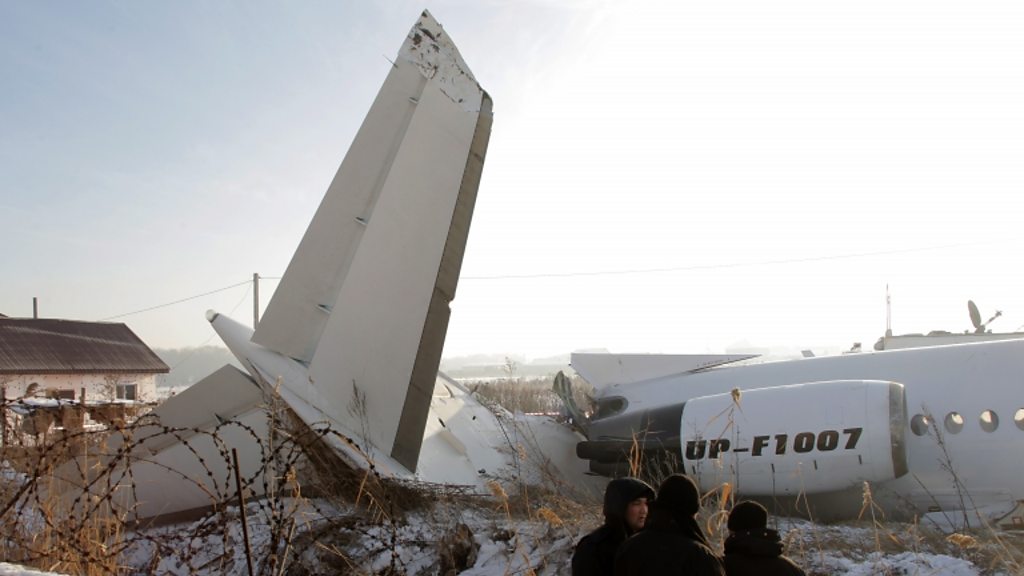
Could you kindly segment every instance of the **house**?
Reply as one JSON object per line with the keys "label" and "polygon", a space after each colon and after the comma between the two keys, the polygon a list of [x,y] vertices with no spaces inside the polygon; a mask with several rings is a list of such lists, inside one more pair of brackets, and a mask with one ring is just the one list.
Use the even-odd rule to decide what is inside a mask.
{"label": "house", "polygon": [[1024,530],[1024,502],[1018,500],[1013,509],[993,522],[997,526],[1005,530]]}
{"label": "house", "polygon": [[6,399],[15,399],[27,396],[47,396],[79,400],[84,392],[86,402],[134,401],[143,402],[156,400],[156,375],[170,372],[169,367],[124,324],[36,318],[11,318],[0,316],[0,383]]}

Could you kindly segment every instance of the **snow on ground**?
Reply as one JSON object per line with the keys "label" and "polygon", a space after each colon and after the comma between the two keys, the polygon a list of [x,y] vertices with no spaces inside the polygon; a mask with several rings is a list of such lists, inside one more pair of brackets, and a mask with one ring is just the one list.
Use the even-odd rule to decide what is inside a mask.
{"label": "snow on ground", "polygon": [[8,563],[0,562],[0,576],[64,576],[59,574],[51,572],[44,572]]}
{"label": "snow on ground", "polygon": [[826,567],[829,573],[842,574],[849,576],[866,576],[880,574],[934,575],[953,576],[973,576],[980,573],[974,565],[967,561],[944,555],[937,555],[906,552],[888,556],[876,553],[872,554],[865,562],[854,562],[844,558],[831,558]]}
{"label": "snow on ground", "polygon": [[[433,510],[409,515],[401,523],[374,523],[340,514],[332,519],[306,519],[305,535],[315,535],[316,544],[297,536],[295,555],[286,559],[297,574],[333,573],[342,570],[371,574],[436,574],[449,565],[465,576],[491,576],[534,573],[539,576],[569,573],[572,545],[584,532],[544,520],[515,520],[490,511],[474,510],[459,512]],[[986,571],[968,559],[931,551],[862,552],[863,545],[874,540],[870,529],[845,527],[834,529],[803,522],[787,534],[792,556],[797,559],[809,575],[867,576],[871,575],[958,576],[1007,575],[1016,573],[1003,566]],[[134,573],[184,575],[216,574],[247,575],[244,538],[238,518],[226,522],[226,531],[208,530],[209,525],[201,522],[150,531],[149,540],[135,544],[123,558]],[[460,524],[467,527],[472,551],[465,567],[445,561],[442,550],[458,547],[446,538],[457,532]],[[269,524],[255,520],[250,527],[250,539],[256,558],[265,558],[265,548],[272,536]],[[822,530],[829,533],[828,548],[792,551],[807,542],[808,535],[793,537],[792,531]],[[0,576],[40,575],[55,574],[0,563]],[[174,546],[176,554],[167,553]]]}
{"label": "snow on ground", "polygon": [[[461,510],[447,502],[397,518],[373,517],[351,507],[341,509],[319,503],[316,511],[306,502],[296,512],[298,528],[291,551],[284,558],[300,573],[330,573],[342,568],[355,568],[368,573],[410,574],[437,574],[440,565],[448,565],[467,575],[526,573],[531,569],[538,574],[567,574],[573,544],[580,534],[550,520],[519,520],[492,506],[476,504]],[[151,530],[145,540],[139,540],[131,546],[123,560],[138,571],[178,575],[207,574],[247,574],[247,567],[243,533],[236,508],[228,511],[228,522],[204,520],[188,524]],[[267,558],[275,538],[273,521],[262,515],[257,503],[247,507],[249,518],[249,540],[256,559]]]}
{"label": "snow on ground", "polygon": [[[284,557],[293,574],[328,573],[355,569],[357,573],[392,574],[439,574],[449,567],[467,576],[484,576],[534,573],[539,576],[569,573],[573,544],[599,521],[593,512],[568,518],[579,511],[562,511],[566,518],[549,508],[534,507],[533,519],[511,514],[502,503],[478,501],[458,504],[448,499],[398,518],[369,514],[351,507],[338,507],[307,501],[296,507],[297,529],[292,548]],[[781,519],[779,527],[791,555],[811,575],[910,575],[987,576],[1015,574],[1008,566],[998,564],[999,556],[981,545],[963,549],[943,535],[908,524],[890,523],[877,528],[866,525],[821,525],[802,520]],[[206,521],[149,531],[148,539],[130,548],[124,560],[141,573],[178,574],[247,574],[246,556],[238,509],[233,509],[224,523]],[[265,559],[275,537],[272,522],[261,515],[260,506],[249,505],[249,540],[257,559]],[[722,534],[711,533],[710,540],[721,549]]]}
{"label": "snow on ground", "polygon": [[778,519],[778,527],[787,545],[787,554],[801,564],[809,574],[832,574],[849,576],[890,575],[924,576],[933,575],[964,576],[1021,574],[1020,566],[1014,566],[1014,550],[1019,559],[1022,541],[1019,534],[980,531],[975,536],[944,533],[938,530],[911,523],[887,522],[874,525],[868,522],[833,524],[818,524],[800,519]]}
{"label": "snow on ground", "polygon": [[[248,535],[243,529],[239,507],[230,507],[222,514],[190,522],[137,531],[123,535],[126,547],[118,562],[131,574],[204,575],[248,575],[246,541],[247,536],[256,573],[281,573],[270,569],[271,557],[286,563],[286,573],[292,576],[333,573],[494,576],[512,574],[556,575],[569,573],[574,542],[599,524],[599,502],[577,503],[561,494],[530,493],[526,496],[507,496],[500,488],[492,498],[449,492],[414,493],[404,512],[398,511],[399,498],[389,504],[363,497],[359,505],[308,498],[250,502],[246,508]],[[803,567],[809,576],[897,576],[1010,576],[1024,573],[1011,558],[1020,558],[1024,536],[1016,533],[951,535],[916,524],[889,522],[876,525],[866,522],[825,525],[798,519],[780,518],[775,523],[787,546],[787,554]],[[704,523],[710,542],[720,553],[724,537],[721,524],[724,515],[710,510],[705,517],[719,520]],[[0,575],[54,574],[0,563]]]}

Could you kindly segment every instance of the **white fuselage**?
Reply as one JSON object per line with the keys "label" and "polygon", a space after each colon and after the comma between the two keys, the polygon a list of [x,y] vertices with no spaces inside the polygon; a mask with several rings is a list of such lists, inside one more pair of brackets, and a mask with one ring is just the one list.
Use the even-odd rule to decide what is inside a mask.
{"label": "white fuselage", "polygon": [[[602,390],[599,398],[623,397],[629,404],[620,416],[682,403],[688,400],[727,392],[838,380],[874,380],[898,382],[905,387],[906,460],[909,472],[874,489],[876,493],[885,492],[921,511],[978,508],[1024,499],[1024,341],[1014,340],[822,357],[713,369],[707,371],[610,386]],[[624,431],[610,429],[619,418],[609,418],[606,425],[600,419],[591,423],[590,436],[621,437]],[[809,414],[820,407],[810,404],[802,407]],[[851,478],[851,489],[861,482]],[[934,426],[924,417],[934,418]]]}

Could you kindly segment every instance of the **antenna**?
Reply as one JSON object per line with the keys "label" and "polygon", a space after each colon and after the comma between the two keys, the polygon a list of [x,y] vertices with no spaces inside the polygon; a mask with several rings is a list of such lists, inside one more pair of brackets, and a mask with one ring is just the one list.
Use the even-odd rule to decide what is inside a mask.
{"label": "antenna", "polygon": [[1001,311],[997,310],[993,316],[983,323],[981,321],[981,315],[976,305],[972,300],[968,300],[968,308],[972,324],[975,329],[974,334],[982,334],[986,333],[986,327],[994,320],[1002,315]]}
{"label": "antenna", "polygon": [[984,328],[981,319],[980,313],[976,305],[972,300],[968,300],[968,307],[971,323],[975,329],[975,333],[984,333]]}
{"label": "antenna", "polygon": [[888,284],[886,284],[886,328],[885,337],[892,337],[891,320],[891,297]]}

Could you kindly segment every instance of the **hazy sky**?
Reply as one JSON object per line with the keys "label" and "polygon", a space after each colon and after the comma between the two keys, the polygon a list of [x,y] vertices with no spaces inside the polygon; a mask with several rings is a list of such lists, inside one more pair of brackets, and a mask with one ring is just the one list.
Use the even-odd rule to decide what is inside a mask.
{"label": "hazy sky", "polygon": [[[616,351],[715,352],[741,339],[760,345],[870,345],[885,330],[887,283],[892,293],[894,333],[969,329],[966,300],[973,297],[985,318],[1003,309],[993,327],[1004,332],[1024,326],[1024,232],[1024,5],[1014,1],[608,1],[249,2],[2,2],[0,8],[0,208],[6,245],[0,258],[0,314],[27,316],[37,295],[42,316],[123,321],[154,348],[219,344],[202,313],[210,307],[251,323],[251,291],[244,285],[148,312],[122,315],[245,282],[253,274],[281,276],[407,32],[425,6],[443,24],[495,104],[495,120],[445,353],[503,352],[539,356],[598,346]],[[267,303],[276,281],[263,282],[260,300]]]}

